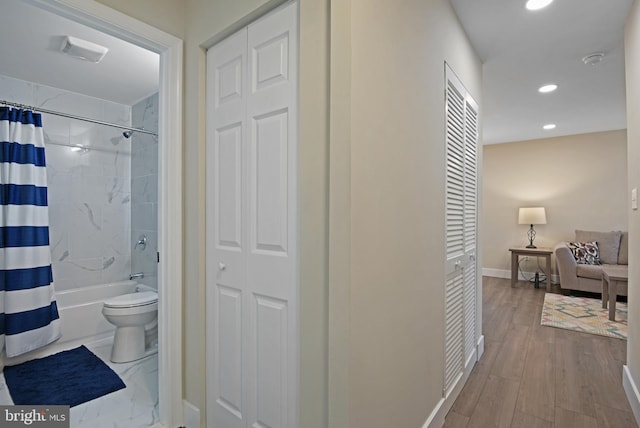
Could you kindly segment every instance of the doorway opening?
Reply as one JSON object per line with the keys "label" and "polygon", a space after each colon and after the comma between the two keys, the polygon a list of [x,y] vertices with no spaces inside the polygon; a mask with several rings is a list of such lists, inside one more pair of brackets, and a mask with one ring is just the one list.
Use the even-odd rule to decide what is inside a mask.
{"label": "doorway opening", "polygon": [[92,1],[24,0],[24,3],[99,31],[159,55],[159,90],[157,94],[157,227],[157,252],[153,258],[157,264],[158,320],[158,383],[159,423],[166,426],[180,425],[182,418],[182,359],[181,355],[182,333],[182,204],[181,200],[182,182],[182,40],[99,3]]}

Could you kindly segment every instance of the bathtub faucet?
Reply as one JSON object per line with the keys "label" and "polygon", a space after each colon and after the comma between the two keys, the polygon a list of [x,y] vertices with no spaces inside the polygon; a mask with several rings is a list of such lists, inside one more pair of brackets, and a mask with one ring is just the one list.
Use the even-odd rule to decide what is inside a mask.
{"label": "bathtub faucet", "polygon": [[144,278],[144,273],[142,272],[138,272],[140,273],[134,273],[129,275],[129,280],[140,279]]}

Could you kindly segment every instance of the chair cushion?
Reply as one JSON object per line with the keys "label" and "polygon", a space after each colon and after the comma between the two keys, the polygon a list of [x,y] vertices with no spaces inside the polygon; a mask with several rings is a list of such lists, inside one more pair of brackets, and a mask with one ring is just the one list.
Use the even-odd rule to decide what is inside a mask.
{"label": "chair cushion", "polygon": [[576,274],[578,277],[589,278],[598,280],[602,280],[602,265],[597,265],[579,264],[576,268]]}
{"label": "chair cushion", "polygon": [[575,242],[589,242],[596,241],[598,246],[601,262],[607,264],[617,264],[621,238],[621,231],[603,232],[576,230],[575,233]]}

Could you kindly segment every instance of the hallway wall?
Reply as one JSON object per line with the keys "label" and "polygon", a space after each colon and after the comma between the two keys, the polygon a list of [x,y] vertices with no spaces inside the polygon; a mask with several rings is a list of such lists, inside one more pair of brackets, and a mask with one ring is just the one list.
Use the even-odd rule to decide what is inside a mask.
{"label": "hallway wall", "polygon": [[[631,209],[629,199],[631,189],[640,187],[640,170],[637,165],[640,160],[640,124],[638,120],[640,114],[640,0],[635,0],[625,28],[625,50],[627,101],[628,145],[628,181],[627,198],[629,217],[629,228],[630,234],[629,257],[631,262],[629,266],[629,284],[636,285],[640,282],[640,266],[637,262],[640,258],[640,211]],[[637,286],[630,286],[628,299],[629,305],[629,335],[627,345],[627,365],[631,379],[635,384],[636,388],[640,387],[640,290]],[[640,421],[640,397],[636,396],[631,405],[635,405],[634,412],[637,421]]]}
{"label": "hallway wall", "polygon": [[399,0],[392,2],[361,0],[351,0],[350,39],[345,40],[350,49],[350,214],[350,270],[349,339],[349,421],[338,426],[378,428],[423,426],[442,399],[444,369],[445,197],[445,61],[449,64],[481,107],[481,64],[456,17],[448,0]]}
{"label": "hallway wall", "polygon": [[167,0],[95,0],[112,8],[173,35],[184,40],[185,24],[185,6],[183,1]]}

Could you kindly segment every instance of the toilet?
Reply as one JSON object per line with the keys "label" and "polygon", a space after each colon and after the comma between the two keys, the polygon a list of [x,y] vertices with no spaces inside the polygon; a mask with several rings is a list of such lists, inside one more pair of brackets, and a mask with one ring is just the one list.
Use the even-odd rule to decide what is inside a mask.
{"label": "toilet", "polygon": [[102,312],[108,322],[116,326],[111,355],[111,361],[115,363],[121,363],[133,361],[144,357],[146,352],[145,326],[157,322],[158,294],[154,291],[141,291],[115,297],[104,301]]}

